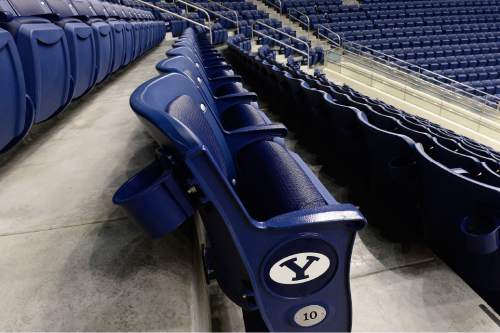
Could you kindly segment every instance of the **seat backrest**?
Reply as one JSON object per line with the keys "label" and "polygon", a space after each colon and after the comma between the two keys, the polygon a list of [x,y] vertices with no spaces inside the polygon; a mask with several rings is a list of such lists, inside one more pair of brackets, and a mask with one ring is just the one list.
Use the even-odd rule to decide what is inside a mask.
{"label": "seat backrest", "polygon": [[25,113],[27,109],[25,95],[26,94],[23,70],[19,55],[12,36],[6,31],[0,28],[0,73],[2,73],[2,79],[0,82],[0,99],[2,102],[2,109],[0,113],[0,152],[8,148],[16,140],[20,140],[19,136],[25,133],[31,125],[32,117]]}
{"label": "seat backrest", "polygon": [[74,17],[79,15],[77,11],[73,6],[72,3],[68,2],[64,0],[45,0],[51,9],[53,13],[62,18]]}
{"label": "seat backrest", "polygon": [[158,142],[165,142],[168,147],[182,154],[179,150],[196,142],[204,145],[227,180],[235,179],[236,173],[232,155],[212,111],[209,108],[200,92],[192,81],[182,74],[172,73],[149,80],[138,88],[131,97],[131,105],[136,113],[150,122],[154,126],[166,126],[171,130],[157,133],[164,137],[155,137]]}
{"label": "seat backrest", "polygon": [[110,15],[105,8],[103,2],[95,0],[88,0],[89,3],[95,11],[99,17],[103,17],[103,18],[111,16]]}
{"label": "seat backrest", "polygon": [[34,16],[49,15],[53,13],[46,2],[38,0],[32,0],[14,1],[10,0],[10,4],[15,10],[18,16]]}
{"label": "seat backrest", "polygon": [[97,14],[93,7],[91,5],[88,0],[67,0],[70,1],[79,15],[89,17],[93,17],[97,16]]}

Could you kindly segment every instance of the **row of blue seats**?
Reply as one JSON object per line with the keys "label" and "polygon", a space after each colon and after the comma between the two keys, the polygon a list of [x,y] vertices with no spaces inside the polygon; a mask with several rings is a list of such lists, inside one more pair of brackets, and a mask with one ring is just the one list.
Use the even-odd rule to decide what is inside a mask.
{"label": "row of blue seats", "polygon": [[[221,2],[222,5],[227,8],[231,9],[236,10],[239,12],[245,10],[257,10],[257,6],[254,4],[249,2],[243,1],[245,2]],[[217,4],[219,3],[205,2],[199,2],[195,4],[202,7],[207,8],[213,11],[218,11],[222,9],[223,8]]]}
{"label": "row of blue seats", "polygon": [[318,9],[318,13],[305,10],[301,10],[301,8],[297,8],[298,12],[303,14],[307,14],[311,21],[320,22],[344,22],[341,24],[349,24],[355,26],[361,26],[370,29],[376,28],[380,29],[389,28],[412,27],[423,27],[437,25],[451,25],[468,24],[491,23],[499,22],[498,21],[500,14],[487,14],[448,16],[438,18],[418,17],[403,17],[392,19],[383,19],[379,17],[367,17],[359,15],[337,15],[332,13],[322,12]]}
{"label": "row of blue seats", "polygon": [[485,14],[483,15],[492,14],[499,14],[499,9],[495,6],[486,6],[482,6],[458,7],[451,7],[428,10],[411,9],[395,10],[368,10],[362,6],[360,13],[365,13],[369,16],[377,16],[384,19],[391,18],[416,17],[424,17],[433,19],[437,19],[441,16],[446,17],[451,17],[457,15],[467,15],[467,13],[474,15]]}
{"label": "row of blue seats", "polygon": [[400,54],[404,59],[408,58],[415,59],[438,58],[444,58],[442,57],[451,58],[465,56],[471,56],[475,55],[479,57],[475,58],[471,60],[481,59],[481,56],[491,56],[499,53],[500,49],[500,42],[479,44],[471,44],[455,45],[451,46],[447,45],[442,45],[424,46],[416,48],[414,47],[410,47],[406,44],[396,42],[391,44],[387,43],[389,47],[384,47],[384,44],[380,45],[383,52],[389,54],[390,51],[394,54]]}
{"label": "row of blue seats", "polygon": [[52,117],[60,112],[73,100],[82,96],[112,73],[125,66],[154,46],[160,43],[165,33],[164,23],[154,20],[152,13],[119,5],[97,1],[79,0],[25,0],[21,1],[3,0],[0,4],[0,71],[3,77],[0,92],[2,103],[2,111],[0,115],[0,151],[5,151],[21,140],[30,129],[33,123],[39,123]]}
{"label": "row of blue seats", "polygon": [[497,0],[483,0],[461,1],[404,1],[400,2],[394,1],[379,1],[378,4],[373,1],[367,0],[369,1],[363,1],[363,7],[369,9],[395,9],[418,8],[436,8],[459,7],[482,6],[494,6],[500,4]]}
{"label": "row of blue seats", "polygon": [[244,89],[241,80],[223,58],[208,42],[205,34],[199,34],[189,28],[167,53],[169,58],[157,64],[160,75],[144,83],[135,90],[130,99],[131,107],[158,145],[157,160],[126,183],[115,193],[114,202],[120,205],[153,236],[160,237],[174,230],[198,210],[208,236],[203,253],[207,280],[215,278],[226,295],[242,309],[247,331],[349,331],[352,317],[349,287],[349,271],[350,257],[356,232],[366,224],[363,216],[351,204],[340,204],[332,197],[299,156],[288,149],[283,138],[288,131],[283,125],[272,123],[259,109],[256,95]]}
{"label": "row of blue seats", "polygon": [[385,37],[416,35],[417,36],[422,35],[426,35],[430,36],[435,35],[440,35],[446,33],[450,34],[469,33],[477,33],[492,32],[496,33],[500,31],[500,24],[496,23],[485,24],[479,23],[475,24],[449,25],[438,25],[422,27],[400,27],[396,29],[394,28],[374,29],[365,25],[361,26],[355,25],[343,25],[336,23],[328,23],[324,24],[328,26],[333,30],[337,32],[343,32],[352,33],[352,35],[356,35],[357,30],[375,30]]}
{"label": "row of blue seats", "polygon": [[354,11],[342,12],[337,6],[310,6],[304,7],[301,6],[297,7],[288,7],[287,12],[294,9],[303,14],[312,15],[328,14],[335,15],[338,21],[347,21],[370,20],[377,24],[382,24],[386,21],[388,22],[401,19],[411,22],[420,22],[420,25],[431,25],[435,22],[449,21],[459,23],[463,20],[467,20],[469,15],[471,15],[470,20],[475,23],[494,22],[494,19],[498,17],[500,10],[499,8],[484,9],[480,7],[467,9],[454,9],[439,11]]}
{"label": "row of blue seats", "polygon": [[418,58],[412,55],[413,54],[387,52],[387,54],[393,54],[400,59],[405,59],[409,62],[419,65],[425,65],[436,64],[434,69],[452,69],[494,66],[499,64],[498,54],[473,55],[451,56],[450,57],[444,56],[440,57],[438,53],[435,52],[435,57],[430,57]]}
{"label": "row of blue seats", "polygon": [[346,86],[335,85],[322,75],[313,76],[242,50],[236,45],[229,45],[238,68],[248,80],[265,93],[270,92],[268,102],[271,110],[277,110],[288,125],[296,129],[302,141],[321,155],[324,167],[339,184],[347,185],[351,200],[359,205],[371,224],[378,225],[386,234],[412,237],[422,235],[437,253],[467,282],[498,311],[500,307],[500,217],[500,153],[417,116],[410,115],[380,101],[363,96]]}
{"label": "row of blue seats", "polygon": [[[410,47],[448,46],[450,48],[456,49],[461,45],[491,43],[500,43],[500,32],[470,33],[433,35],[430,39],[430,36],[417,36],[395,37],[385,37],[383,38],[369,32],[365,35],[361,36],[356,36],[359,38],[349,38],[349,40],[357,40],[368,46],[373,45],[380,45],[380,48],[385,49],[403,47],[401,48]],[[376,41],[371,40],[376,38]]]}

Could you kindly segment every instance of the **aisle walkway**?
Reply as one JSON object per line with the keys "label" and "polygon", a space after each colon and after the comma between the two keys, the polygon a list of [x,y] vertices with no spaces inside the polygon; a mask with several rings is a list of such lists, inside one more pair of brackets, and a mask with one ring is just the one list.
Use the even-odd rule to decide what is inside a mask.
{"label": "aisle walkway", "polygon": [[111,198],[116,188],[153,158],[153,144],[128,106],[130,93],[140,84],[157,74],[153,65],[164,57],[164,53],[171,41],[166,41],[150,53],[123,71],[114,75],[82,100],[75,102],[59,117],[37,128],[27,141],[2,158],[0,168],[0,331],[132,331],[209,329],[207,298],[203,288],[199,286],[201,277],[196,270],[199,254],[194,252],[189,230],[179,231],[160,241],[150,241],[141,230],[126,219],[122,210],[112,205]]}

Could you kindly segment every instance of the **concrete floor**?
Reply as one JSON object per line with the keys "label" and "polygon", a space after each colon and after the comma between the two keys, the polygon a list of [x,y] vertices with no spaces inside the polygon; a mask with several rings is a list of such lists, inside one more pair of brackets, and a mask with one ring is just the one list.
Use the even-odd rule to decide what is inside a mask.
{"label": "concrete floor", "polygon": [[[210,285],[213,319],[210,318],[209,299],[200,270],[198,245],[192,238],[193,230],[187,226],[158,241],[149,240],[111,201],[112,194],[124,181],[152,160],[154,145],[130,110],[127,99],[138,85],[156,74],[153,66],[162,59],[169,42],[165,43],[123,71],[113,76],[83,99],[74,103],[58,118],[37,127],[25,142],[0,159],[0,268],[0,331],[140,331],[167,330],[172,331],[209,330],[212,323],[216,330],[242,330],[241,312],[220,293],[217,285]],[[500,331],[499,327],[479,305],[484,303],[464,282],[422,245],[391,243],[380,237],[374,229],[369,227],[362,231],[355,244],[351,276],[355,331],[417,331],[421,330]],[[342,195],[342,190],[335,186],[310,154],[297,141],[292,135],[288,142],[311,166],[337,197]]]}
{"label": "concrete floor", "polygon": [[210,330],[207,294],[199,270],[199,255],[194,246],[189,230],[180,230],[159,241],[149,240],[141,230],[128,220],[121,209],[112,204],[111,197],[119,185],[153,159],[153,144],[131,111],[128,102],[130,94],[139,84],[156,75],[154,65],[164,57],[164,53],[171,42],[166,42],[125,69],[115,74],[81,100],[73,103],[62,115],[36,128],[26,141],[0,160],[0,326],[0,331],[103,331]]}

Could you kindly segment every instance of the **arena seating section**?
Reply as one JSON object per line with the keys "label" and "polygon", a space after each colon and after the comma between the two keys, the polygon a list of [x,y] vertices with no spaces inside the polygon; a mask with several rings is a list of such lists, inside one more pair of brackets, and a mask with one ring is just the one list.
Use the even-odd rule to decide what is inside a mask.
{"label": "arena seating section", "polygon": [[63,110],[73,100],[81,97],[115,71],[127,65],[161,42],[165,35],[165,23],[157,20],[152,12],[148,10],[93,0],[73,0],[69,3],[63,0],[1,0],[0,5],[0,67],[2,74],[2,83],[0,93],[3,107],[0,116],[0,152],[5,151],[21,140],[34,124],[46,121]]}
{"label": "arena seating section", "polygon": [[312,148],[323,156],[324,162],[337,182],[349,187],[351,201],[359,205],[370,223],[378,226],[390,236],[411,237],[420,234],[428,241],[436,252],[484,297],[498,309],[500,296],[500,254],[498,237],[500,230],[500,153],[420,117],[408,114],[382,102],[361,95],[347,86],[337,86],[320,75],[313,76],[304,73],[296,66],[285,66],[270,59],[249,53],[244,36],[237,36],[229,41],[233,61],[245,77],[251,77],[264,92],[273,91],[269,96],[271,109],[280,111],[289,125],[303,135]]}
{"label": "arena seating section", "polygon": [[[226,29],[235,29],[236,13],[230,10],[235,10],[238,16],[239,33],[243,34],[248,37],[251,37],[252,27],[268,36],[278,40],[282,43],[289,45],[305,52],[307,48],[304,43],[299,42],[282,33],[258,24],[261,22],[289,35],[297,37],[297,32],[292,28],[282,26],[281,21],[273,18],[269,18],[269,15],[263,11],[257,9],[256,5],[243,0],[232,1],[210,2],[200,0],[191,2],[195,5],[210,10],[210,19],[217,22],[215,33],[214,44],[220,44],[226,41],[228,35]],[[267,45],[286,57],[293,55],[298,56],[302,55],[293,50],[273,41],[269,38],[257,35],[257,43]],[[304,36],[298,37],[308,44],[311,49],[310,54],[310,65],[322,64],[324,60],[324,50],[320,47],[311,47],[311,41]],[[187,22],[172,17],[170,21],[172,25],[172,31],[174,36],[179,36],[188,25]],[[162,2],[158,2],[157,5],[168,10],[183,14],[182,3],[174,4]],[[190,18],[203,23],[206,16],[199,12],[193,12],[188,14]],[[222,16],[214,15],[212,11]],[[303,62],[307,63],[306,58]]]}
{"label": "arena seating section", "polygon": [[[300,70],[305,60],[293,57],[298,54],[271,39],[304,50],[304,44],[289,37],[298,33],[246,1],[222,1],[222,5],[237,11],[241,30],[230,38],[227,31],[236,27],[229,21],[212,14],[212,44],[207,30],[172,15],[129,0],[107,2],[96,0],[0,0],[0,69],[2,73],[0,125],[0,154],[19,142],[33,126],[59,114],[71,103],[162,42],[168,30],[178,38],[156,67],[159,75],[141,84],[129,98],[132,109],[156,143],[156,160],[121,186],[112,199],[153,237],[163,237],[199,213],[209,240],[202,252],[207,280],[216,279],[224,293],[242,309],[247,330],[295,331],[310,328],[317,331],[350,331],[352,319],[349,280],[350,259],[356,232],[366,225],[365,216],[387,236],[396,239],[416,238],[425,240],[439,256],[499,312],[500,308],[500,152],[417,116],[329,81],[319,69],[312,76]],[[340,0],[282,0],[284,11],[295,9],[307,14],[314,30],[325,28],[341,32],[344,38],[443,75],[492,95],[500,96],[500,0],[442,1],[363,1],[361,6],[344,6]],[[286,146],[287,126],[273,122],[261,109],[256,93],[246,90],[251,86],[319,158],[336,183],[348,189],[348,203],[337,202],[304,161]],[[203,24],[208,22],[201,11],[187,10],[180,4],[151,1],[157,6]],[[312,326],[301,317],[306,304],[314,304],[323,317]],[[234,12],[203,0],[195,3],[230,19]],[[311,48],[309,64],[321,64],[324,60],[323,48]],[[252,52],[252,27],[268,36],[255,36],[259,51]],[[315,262],[319,266],[310,280],[304,270]],[[276,61],[279,52],[287,58],[287,64]],[[227,42],[228,48],[221,53],[215,46]],[[302,256],[301,267],[293,257]],[[307,37],[298,37],[310,46]]]}
{"label": "arena seating section", "polygon": [[[476,95],[489,94],[500,98],[500,0],[486,0],[404,1],[362,1],[362,5],[342,5],[336,0],[284,0],[282,4],[285,13],[294,8],[307,16],[314,31],[321,29],[323,34],[328,35],[336,42],[336,36],[327,32],[324,27],[340,34],[345,40],[358,43],[368,48],[405,61],[398,63],[418,72],[417,66],[434,72],[446,78],[435,76],[441,81],[459,87],[461,83],[471,87],[465,90]],[[293,12],[294,16],[301,18],[301,22],[307,22],[303,15]],[[485,97],[496,101],[493,97]]]}

